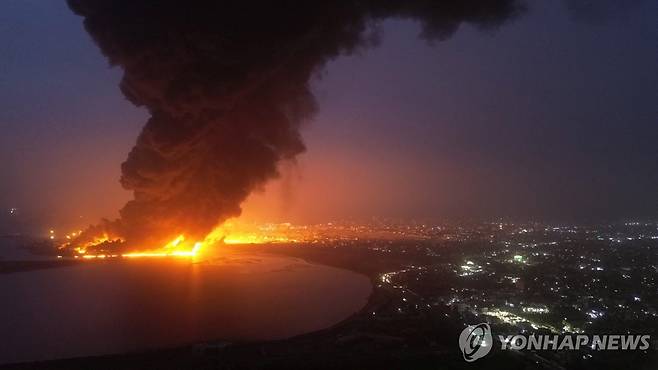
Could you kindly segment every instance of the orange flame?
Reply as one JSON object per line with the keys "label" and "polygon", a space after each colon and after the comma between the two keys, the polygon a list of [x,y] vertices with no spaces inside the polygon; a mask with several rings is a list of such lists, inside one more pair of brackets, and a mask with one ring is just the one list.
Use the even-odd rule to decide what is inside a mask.
{"label": "orange flame", "polygon": [[[168,257],[177,257],[194,258],[199,256],[205,250],[219,244],[259,244],[272,243],[295,242],[300,240],[289,237],[290,224],[274,224],[257,226],[240,224],[232,222],[227,222],[218,226],[205,236],[204,240],[189,241],[183,233],[159,248],[140,250],[119,254],[114,254],[105,252],[101,254],[91,254],[88,250],[105,243],[123,242],[123,238],[111,237],[106,233],[100,236],[95,237],[93,241],[74,246],[71,241],[62,244],[59,248],[72,248],[76,253],[75,258],[92,259],[117,258]],[[80,232],[74,232],[65,236],[68,240],[80,234]]]}

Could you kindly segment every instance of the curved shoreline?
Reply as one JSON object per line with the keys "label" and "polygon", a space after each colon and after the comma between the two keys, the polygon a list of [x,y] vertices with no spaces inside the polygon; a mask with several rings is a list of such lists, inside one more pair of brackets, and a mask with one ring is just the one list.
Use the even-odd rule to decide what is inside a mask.
{"label": "curved shoreline", "polygon": [[[208,270],[204,268],[204,271],[219,271],[237,276],[246,273],[250,275],[253,274],[281,272],[294,272],[294,275],[278,275],[273,282],[277,281],[276,286],[294,286],[294,279],[301,278],[308,276],[309,280],[304,284],[299,284],[298,288],[292,288],[296,291],[301,293],[310,289],[316,290],[317,294],[314,293],[314,305],[324,304],[320,302],[337,302],[337,310],[333,309],[324,314],[316,308],[308,308],[307,311],[290,311],[282,317],[289,317],[282,322],[289,322],[294,324],[288,330],[294,332],[289,335],[280,336],[285,332],[278,329],[272,329],[282,327],[280,323],[274,325],[274,327],[268,324],[263,326],[262,332],[264,337],[272,336],[272,339],[248,339],[258,331],[252,331],[260,326],[258,323],[264,320],[271,320],[272,314],[263,316],[256,320],[245,333],[243,338],[234,340],[230,339],[233,335],[228,333],[234,332],[241,333],[227,327],[227,336],[222,336],[209,340],[199,339],[184,343],[169,345],[159,345],[155,342],[153,346],[145,346],[141,349],[129,350],[120,350],[106,354],[102,353],[78,356],[71,356],[75,351],[70,351],[64,350],[61,356],[53,356],[52,359],[45,359],[52,356],[35,351],[36,355],[32,360],[28,359],[24,361],[16,358],[19,362],[9,360],[12,356],[6,359],[10,361],[0,366],[4,367],[12,365],[25,365],[35,363],[35,361],[49,363],[54,363],[76,359],[87,358],[87,359],[130,356],[143,353],[165,352],[179,349],[190,348],[196,351],[200,348],[204,348],[219,343],[225,343],[228,341],[236,345],[243,345],[272,342],[281,342],[303,337],[316,335],[327,332],[344,325],[354,318],[357,317],[370,307],[372,303],[373,293],[375,289],[371,279],[366,275],[357,271],[340,267],[325,264],[305,258],[300,258],[296,256],[288,256],[275,253],[263,253],[259,251],[254,251],[242,249],[240,252],[230,255],[228,260],[219,261],[218,266],[223,265],[227,269],[217,270]],[[108,269],[116,273],[120,273],[126,270],[116,270],[108,265],[121,261],[92,261],[64,263],[68,261],[57,260],[59,261],[48,261],[48,263],[36,262],[20,262],[15,264],[21,268],[14,268],[10,271],[5,271],[5,273],[24,271],[31,271],[55,267],[76,266],[87,265],[91,262],[95,265],[104,264],[105,266],[103,270],[92,269],[95,271],[103,271]],[[336,292],[340,292],[341,281],[350,282],[354,281],[355,283],[349,294],[346,290],[345,298],[362,296],[358,301],[348,300],[341,304],[343,298]],[[297,300],[297,303],[292,303],[291,307],[298,307],[292,310],[299,310],[300,302],[303,302],[303,296],[294,297],[300,293],[286,293],[282,298],[283,307],[288,307],[287,300],[292,299]],[[253,287],[258,287],[260,277],[256,276],[245,279],[251,281],[251,287],[245,292],[256,292]],[[256,302],[266,302],[271,299],[272,293],[277,294],[278,289],[270,292],[270,294],[256,299]],[[309,330],[302,329],[305,327],[316,325],[312,322],[320,323],[323,321],[329,321],[326,325],[318,326]],[[306,266],[314,266],[310,276],[305,272],[297,269]],[[29,274],[16,279],[20,280],[11,279],[11,281],[29,281],[32,274]],[[213,331],[212,327],[206,327],[201,320],[200,324],[209,334]],[[64,276],[76,276],[80,273],[71,273],[69,269],[65,269],[69,271]],[[39,346],[38,342],[43,342],[44,337],[35,337],[40,339],[33,344]],[[216,320],[224,320],[220,317],[225,317],[225,313],[220,313]],[[21,307],[20,303],[8,312],[12,312]],[[23,352],[27,355],[17,355],[20,357],[28,358],[30,352]],[[89,352],[89,350],[82,349],[77,353],[82,353]],[[251,314],[246,314],[245,319],[249,322],[248,316],[254,314],[252,310]],[[241,290],[242,282],[236,286],[236,289]],[[124,275],[126,279],[130,279],[132,274]],[[102,275],[95,274],[93,279],[97,279]],[[242,296],[255,293],[241,293]],[[223,284],[233,284],[231,280]],[[271,277],[264,277],[269,281],[273,278]],[[225,298],[231,302],[230,295]],[[298,314],[299,313],[299,320],[294,319]],[[89,284],[96,284],[91,279]],[[132,269],[140,269],[133,265]],[[334,307],[333,303],[326,307]],[[19,325],[31,325],[28,323],[24,323]],[[301,332],[293,333],[301,328]],[[110,296],[108,299],[112,300],[114,296]],[[198,307],[213,307],[204,305]],[[327,283],[333,279],[334,283]],[[235,302],[242,302],[242,298]],[[25,332],[19,329],[18,333]],[[149,273],[148,270],[141,275]],[[255,301],[251,297],[250,302]],[[332,293],[328,295],[323,292]],[[91,271],[88,268],[84,271]],[[82,274],[89,274],[83,271]],[[8,281],[7,284],[14,284]],[[263,288],[267,289],[268,284]],[[353,305],[355,308],[348,308]],[[337,320],[332,319],[333,315]],[[74,347],[63,347],[66,348],[76,348]],[[138,261],[135,263],[140,263],[143,261]],[[317,284],[316,279],[320,279]],[[281,306],[277,304],[273,307]],[[277,312],[275,307],[273,312]],[[349,312],[344,312],[346,308]],[[99,330],[103,331],[103,326]],[[39,358],[44,358],[44,360],[39,360]],[[356,278],[360,280],[351,280]],[[33,293],[39,295],[39,292]],[[110,331],[109,336],[112,338]],[[99,313],[91,313],[95,315]],[[273,317],[277,317],[276,313]],[[197,305],[202,303],[198,302]]]}

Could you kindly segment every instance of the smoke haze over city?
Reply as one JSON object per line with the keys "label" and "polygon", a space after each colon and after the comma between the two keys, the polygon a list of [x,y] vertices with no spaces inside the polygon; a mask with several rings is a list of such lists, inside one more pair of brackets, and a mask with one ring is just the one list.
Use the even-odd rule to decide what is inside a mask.
{"label": "smoke haze over city", "polygon": [[[456,23],[429,33],[412,11],[376,10],[376,27],[355,33],[347,48],[356,47],[356,54],[338,56],[341,47],[319,59],[313,75],[304,72],[316,102],[300,111],[314,111],[282,157],[300,153],[302,137],[308,150],[297,158],[297,165],[281,165],[281,177],[258,191],[276,172],[271,165],[250,188],[257,191],[244,205],[243,218],[312,222],[346,218],[367,219],[373,216],[409,218],[520,218],[570,220],[613,219],[654,216],[657,208],[656,113],[656,64],[654,2],[603,2],[599,5],[573,1],[553,4],[516,4],[503,1],[492,19],[457,13]],[[149,114],[126,101],[118,88],[122,70],[110,67],[67,4],[14,1],[3,14],[2,109],[3,134],[1,147],[3,179],[0,205],[5,209],[16,208],[33,227],[60,222],[77,225],[95,224],[102,216],[112,220],[131,195],[119,185],[120,168]],[[228,215],[238,215],[235,204],[224,211]],[[241,201],[249,191],[235,194]]]}

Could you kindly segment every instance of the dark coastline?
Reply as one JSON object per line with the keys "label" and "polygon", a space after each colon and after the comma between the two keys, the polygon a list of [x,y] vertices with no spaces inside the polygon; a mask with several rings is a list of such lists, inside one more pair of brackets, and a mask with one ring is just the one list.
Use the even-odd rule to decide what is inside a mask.
{"label": "dark coastline", "polygon": [[85,262],[74,260],[46,260],[44,261],[0,261],[0,274],[23,272],[45,269],[58,268],[72,266]]}

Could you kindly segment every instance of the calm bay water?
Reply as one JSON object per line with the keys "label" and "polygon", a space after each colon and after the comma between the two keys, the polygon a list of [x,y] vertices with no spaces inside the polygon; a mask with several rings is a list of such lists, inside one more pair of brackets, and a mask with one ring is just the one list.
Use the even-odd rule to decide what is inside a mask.
{"label": "calm bay water", "polygon": [[201,263],[191,263],[186,260],[135,260],[86,263],[76,266],[0,275],[0,342],[0,363],[18,362],[117,353],[174,346],[218,339],[235,340],[280,339],[328,327],[344,319],[364,306],[371,291],[371,285],[366,277],[349,271],[307,263],[298,259],[260,255],[239,254]]}

